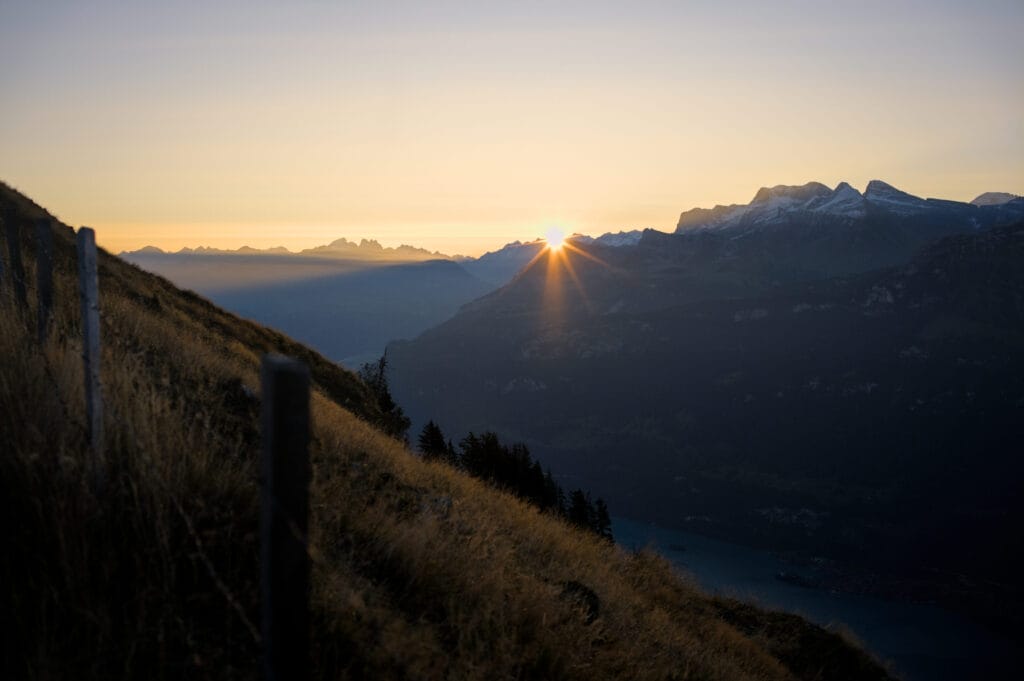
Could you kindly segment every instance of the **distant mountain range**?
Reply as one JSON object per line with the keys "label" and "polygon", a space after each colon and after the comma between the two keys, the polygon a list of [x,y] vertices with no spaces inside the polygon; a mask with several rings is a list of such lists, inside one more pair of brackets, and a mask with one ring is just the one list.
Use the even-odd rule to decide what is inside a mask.
{"label": "distant mountain range", "polygon": [[[153,246],[119,254],[122,258],[146,270],[164,276],[177,285],[198,292],[234,312],[280,330],[335,360],[352,367],[380,356],[389,341],[412,337],[452,316],[463,305],[508,282],[545,247],[544,241],[515,242],[476,258],[446,255],[407,245],[385,249],[378,241],[364,239],[357,243],[341,238],[332,243],[294,253],[284,248],[224,250],[204,247],[182,249],[171,254]],[[637,242],[640,232],[578,237],[596,243],[619,245]]]}
{"label": "distant mountain range", "polygon": [[[648,262],[629,262],[635,268],[680,270],[681,286],[648,291],[633,302],[650,307],[700,299],[747,295],[789,282],[853,273],[903,263],[927,242],[944,235],[1005,224],[1024,218],[1024,199],[1008,193],[984,193],[971,204],[914,197],[883,182],[873,180],[862,194],[845,182],[832,189],[820,183],[762,188],[749,204],[690,210],[681,215],[675,233],[690,237],[683,240],[655,230],[611,232],[595,237],[575,233],[570,240],[592,248],[624,249],[622,257],[629,261],[633,252],[649,255]],[[450,317],[462,305],[505,284],[543,252],[545,241],[515,242],[476,258],[449,255],[409,245],[385,247],[375,240],[340,240],[294,253],[285,248],[225,250],[199,246],[170,253],[152,246],[120,254],[122,258],[247,316],[291,334],[337,360],[351,364],[380,353],[390,340],[413,337]]]}
{"label": "distant mountain range", "polygon": [[293,252],[283,246],[261,249],[245,246],[232,250],[219,249],[201,246],[196,248],[183,248],[175,252],[168,252],[154,246],[146,246],[135,251],[123,251],[120,256],[130,260],[134,257],[160,255],[172,255],[187,256],[191,255],[212,256],[234,255],[251,256],[271,255],[278,256],[301,256],[355,260],[390,261],[418,261],[434,259],[461,260],[463,256],[451,256],[408,245],[401,245],[397,247],[383,247],[378,241],[365,239],[356,242],[341,238],[328,244]]}
{"label": "distant mountain range", "polygon": [[[294,256],[306,258],[335,259],[350,261],[415,262],[430,260],[449,260],[465,264],[476,273],[481,273],[499,285],[505,283],[543,247],[545,242],[539,239],[531,242],[516,241],[476,258],[460,255],[451,256],[442,253],[404,244],[397,247],[383,247],[377,240],[361,239],[358,243],[344,238],[339,238],[331,243],[295,252],[282,246],[260,249],[244,246],[237,249],[220,249],[202,246],[193,248],[185,247],[176,251],[167,251],[151,245],[132,251],[122,251],[119,256],[131,261],[149,257],[228,256]],[[580,234],[572,235],[573,239],[610,246],[634,245],[642,235],[640,229],[628,232],[606,233],[596,238]]]}
{"label": "distant mountain range", "polygon": [[631,245],[614,247],[577,238],[565,253],[573,272],[549,252],[503,287],[463,307],[456,316],[413,340],[389,345],[395,397],[418,422],[431,418],[452,434],[492,429],[524,442],[571,485],[580,484],[609,497],[624,515],[816,556],[835,556],[906,579],[896,591],[966,603],[1003,616],[1000,601],[1020,603],[1020,593],[991,586],[1009,583],[1024,548],[1016,529],[1024,518],[1018,482],[1024,472],[1019,454],[1024,428],[1024,199],[983,195],[974,203],[919,199],[876,180],[862,194],[844,183],[832,190],[819,184],[761,189],[750,204],[685,212],[674,235],[647,230]]}
{"label": "distant mountain range", "polygon": [[[868,184],[863,194],[845,182],[832,189],[816,181],[802,186],[762,187],[749,204],[690,210],[681,214],[675,234],[690,235],[689,246],[714,251],[714,257],[724,268],[731,257],[738,268],[760,268],[753,276],[766,276],[781,282],[856,273],[905,263],[925,245],[944,236],[1010,224],[1024,219],[1024,199],[1007,194],[984,194],[975,200],[981,204],[915,197],[877,179]],[[1007,199],[1000,202],[994,196]]]}
{"label": "distant mountain range", "polygon": [[800,186],[762,187],[750,203],[745,205],[716,206],[711,209],[697,208],[681,213],[675,233],[706,229],[728,231],[737,236],[759,230],[777,228],[784,225],[853,223],[863,221],[884,219],[891,221],[902,218],[912,222],[949,223],[956,225],[966,223],[975,228],[985,228],[1018,221],[1024,213],[1024,199],[1012,194],[997,192],[984,193],[969,203],[935,199],[923,199],[904,192],[880,180],[872,180],[867,186],[863,194],[844,181],[832,189],[816,181]]}
{"label": "distant mountain range", "polygon": [[120,257],[146,270],[164,276],[178,286],[196,291],[238,314],[273,327],[314,348],[334,360],[353,367],[381,356],[388,341],[412,337],[452,316],[464,304],[508,282],[542,247],[542,242],[508,244],[501,249],[477,258],[451,257],[410,246],[384,248],[378,242],[363,239],[359,244],[340,238],[330,244],[294,253],[282,248],[259,250],[246,247],[231,251],[200,247],[168,253],[154,247],[120,253]]}

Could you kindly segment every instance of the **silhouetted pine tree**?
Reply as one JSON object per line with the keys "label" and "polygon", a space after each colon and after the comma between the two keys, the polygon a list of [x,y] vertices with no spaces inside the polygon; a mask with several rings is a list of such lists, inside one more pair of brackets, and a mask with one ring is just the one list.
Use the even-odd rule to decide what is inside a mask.
{"label": "silhouetted pine tree", "polygon": [[576,489],[570,494],[569,505],[567,516],[569,521],[583,528],[589,529],[593,529],[595,524],[593,521],[594,511],[589,498],[581,489]]}
{"label": "silhouetted pine tree", "polygon": [[489,479],[487,472],[488,465],[484,451],[484,446],[483,439],[470,432],[466,437],[461,440],[459,444],[460,452],[459,461],[460,467],[472,475],[485,479]]}
{"label": "silhouetted pine tree", "polygon": [[531,461],[527,453],[527,459],[525,463],[525,477],[523,485],[524,489],[524,496],[537,506],[541,508],[545,508],[545,492],[544,488],[545,482],[543,472],[538,461]]}
{"label": "silhouetted pine tree", "polygon": [[543,487],[544,493],[544,501],[541,508],[554,510],[560,515],[564,515],[564,494],[561,489],[554,480],[549,470],[544,473]]}
{"label": "silhouetted pine tree", "polygon": [[387,433],[397,438],[405,440],[411,421],[394,401],[390,393],[387,378],[387,356],[385,352],[378,361],[363,364],[357,373],[360,378],[371,390],[375,396],[382,415],[378,425]]}
{"label": "silhouetted pine tree", "polygon": [[425,459],[434,459],[445,458],[447,454],[447,447],[445,439],[440,427],[431,420],[424,427],[418,439],[418,444],[419,450]]}
{"label": "silhouetted pine tree", "polygon": [[612,533],[610,517],[606,503],[602,498],[598,498],[595,504],[594,513],[594,519],[595,525],[593,529],[600,536],[611,542],[615,541]]}

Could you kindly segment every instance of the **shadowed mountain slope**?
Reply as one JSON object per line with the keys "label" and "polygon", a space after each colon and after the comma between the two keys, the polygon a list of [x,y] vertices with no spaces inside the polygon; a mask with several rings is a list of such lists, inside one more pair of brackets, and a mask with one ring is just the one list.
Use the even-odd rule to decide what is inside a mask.
{"label": "shadowed mountain slope", "polygon": [[391,345],[394,393],[415,421],[430,418],[455,432],[492,428],[524,441],[560,475],[605,496],[621,515],[792,551],[829,556],[897,580],[847,587],[916,598],[937,598],[1018,628],[1021,598],[1017,568],[1024,549],[1017,528],[1024,519],[1019,483],[1024,472],[1019,446],[1024,434],[1024,223],[946,237],[900,267],[817,281],[772,282],[760,253],[722,257],[720,235],[710,232],[673,236],[648,233],[636,248],[615,250],[578,246],[568,253],[573,273],[547,256],[508,286],[465,307],[456,317],[411,342]]}

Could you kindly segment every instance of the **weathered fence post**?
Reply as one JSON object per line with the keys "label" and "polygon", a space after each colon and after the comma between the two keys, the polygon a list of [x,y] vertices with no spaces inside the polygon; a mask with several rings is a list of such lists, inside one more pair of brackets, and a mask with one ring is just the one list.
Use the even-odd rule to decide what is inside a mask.
{"label": "weathered fence post", "polygon": [[309,614],[308,609],[310,569],[307,541],[309,505],[308,492],[310,477],[309,444],[309,370],[299,361],[278,355],[265,355],[261,370],[262,400],[261,590],[262,606],[263,670],[265,679],[272,681],[291,679],[306,681],[309,676]]}
{"label": "weathered fence post", "polygon": [[36,255],[37,269],[37,282],[38,304],[37,308],[38,324],[38,335],[40,346],[46,342],[52,316],[53,300],[53,235],[50,220],[46,218],[38,219],[36,224],[37,238],[37,251]]}
{"label": "weathered fence post", "polygon": [[16,299],[21,305],[23,309],[27,306],[27,295],[24,268],[22,259],[19,228],[13,220],[9,220],[5,223],[8,244],[9,266],[11,273],[11,277]]}
{"label": "weathered fence post", "polygon": [[82,227],[78,230],[76,238],[83,338],[83,356],[85,375],[85,384],[87,419],[91,444],[98,459],[95,463],[100,465],[103,452],[103,410],[100,381],[100,339],[97,259],[94,230],[87,227]]}
{"label": "weathered fence post", "polygon": [[[5,270],[3,253],[0,251],[0,291],[1,293],[5,285],[4,280]],[[5,222],[2,216],[0,216],[0,231],[3,231],[3,229]]]}

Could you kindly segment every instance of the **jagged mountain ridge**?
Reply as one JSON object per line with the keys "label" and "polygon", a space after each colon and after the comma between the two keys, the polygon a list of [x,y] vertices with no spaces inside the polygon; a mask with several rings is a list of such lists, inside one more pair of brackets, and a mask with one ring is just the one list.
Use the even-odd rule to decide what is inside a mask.
{"label": "jagged mountain ridge", "polygon": [[[340,237],[330,243],[294,252],[282,246],[261,249],[245,246],[235,249],[222,249],[203,246],[182,248],[177,251],[166,251],[156,246],[148,245],[132,251],[122,251],[119,255],[129,260],[153,256],[292,256],[312,258],[330,258],[355,261],[410,262],[429,260],[448,260],[461,263],[480,263],[479,269],[485,269],[488,262],[507,260],[525,264],[544,243],[542,239],[530,242],[514,241],[476,258],[462,255],[453,255],[405,244],[395,247],[384,247],[376,239],[362,239],[357,242]],[[574,233],[573,237],[610,246],[633,245],[640,239],[641,230],[608,232],[597,237]],[[491,277],[503,283],[512,277],[503,275],[505,268],[498,268],[502,271]]]}
{"label": "jagged mountain ridge", "polygon": [[384,247],[378,241],[371,239],[361,239],[358,243],[344,238],[340,238],[328,244],[293,252],[282,246],[261,249],[245,246],[235,249],[223,249],[201,246],[193,248],[184,247],[174,252],[169,252],[150,244],[134,251],[124,251],[119,255],[129,259],[150,255],[179,256],[303,256],[307,257],[399,262],[428,260],[432,259],[461,260],[464,256],[450,256],[442,253],[404,244],[397,247]]}
{"label": "jagged mountain ridge", "polygon": [[843,181],[832,190],[818,181],[799,186],[762,187],[748,205],[716,206],[712,209],[696,208],[681,213],[675,233],[710,229],[728,231],[735,236],[758,229],[775,228],[789,224],[811,223],[818,225],[885,219],[917,220],[932,223],[940,221],[972,228],[986,228],[1010,223],[1024,218],[1024,200],[1012,195],[988,193],[969,203],[937,199],[921,199],[880,180],[872,180],[862,193]]}
{"label": "jagged mountain ridge", "polygon": [[759,280],[768,286],[850,274],[904,264],[926,245],[945,236],[992,228],[1024,219],[1024,199],[1015,199],[998,204],[978,206],[969,203],[916,197],[877,179],[869,183],[863,194],[844,181],[833,189],[815,181],[801,186],[778,186],[759,190],[751,203],[682,212],[674,235],[682,240],[676,242],[650,230],[643,235],[650,246],[658,242],[676,251],[700,251],[700,266],[738,271],[747,281]]}

